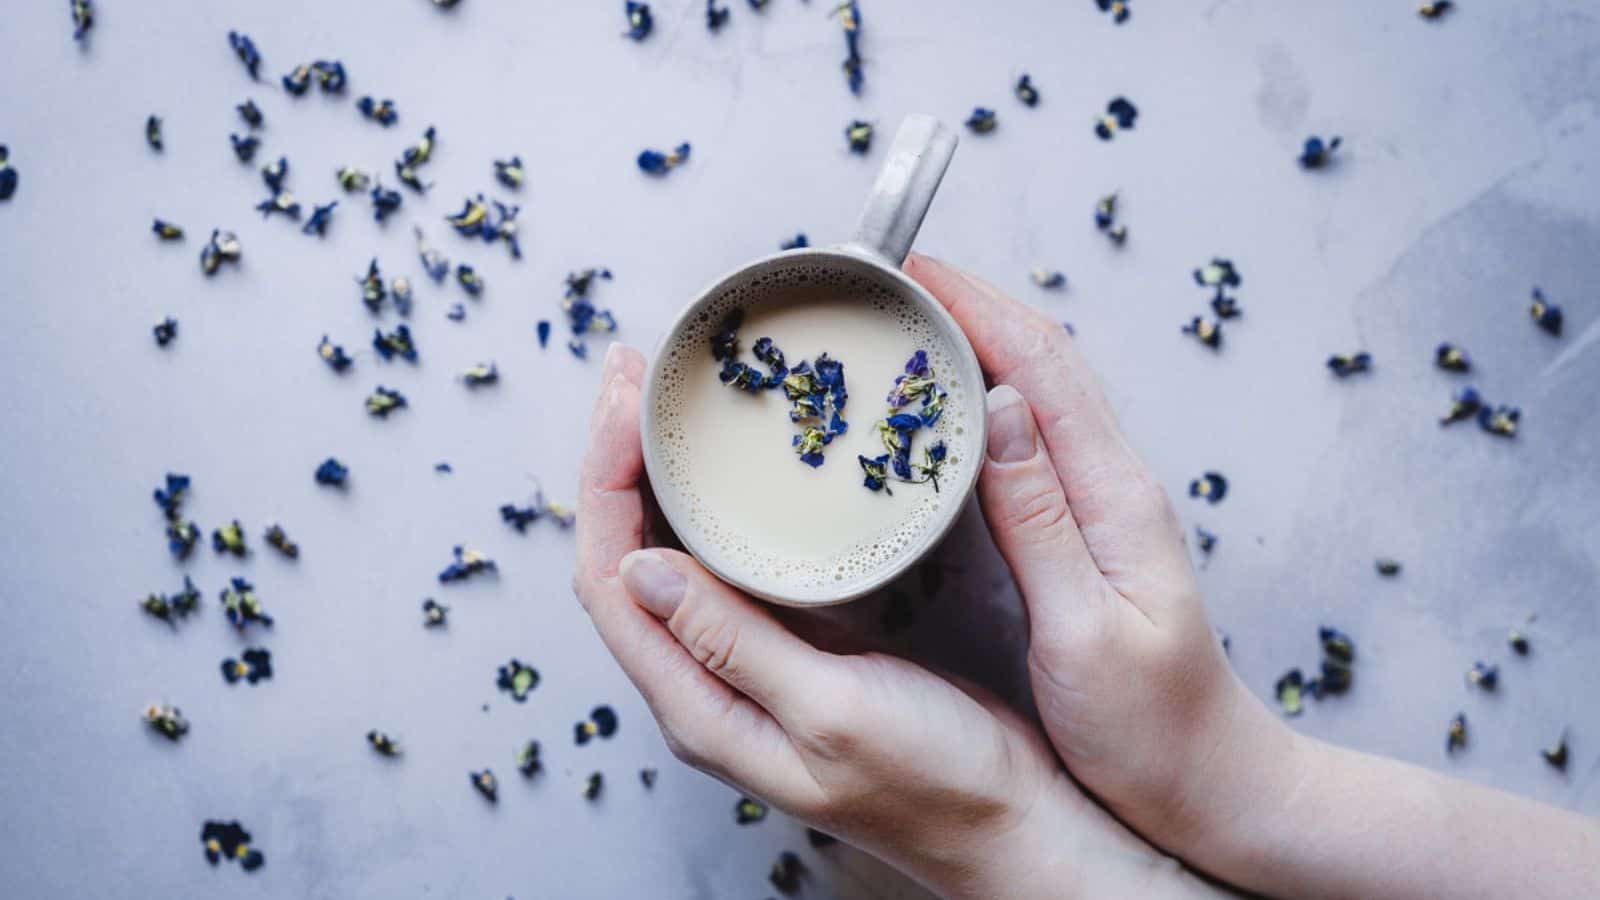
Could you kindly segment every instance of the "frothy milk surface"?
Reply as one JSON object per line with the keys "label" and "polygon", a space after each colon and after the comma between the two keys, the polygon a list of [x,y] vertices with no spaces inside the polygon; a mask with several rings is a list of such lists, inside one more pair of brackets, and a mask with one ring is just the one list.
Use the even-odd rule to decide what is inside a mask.
{"label": "frothy milk surface", "polygon": [[[933,527],[942,503],[959,501],[947,487],[962,478],[977,449],[966,422],[970,386],[959,383],[949,349],[929,319],[870,275],[847,276],[798,265],[722,296],[666,347],[654,398],[655,438],[665,476],[654,490],[675,494],[681,514],[672,523],[692,549],[726,574],[775,594],[802,599],[842,594],[893,565]],[[801,428],[788,419],[789,402],[780,389],[749,393],[723,384],[709,344],[724,314],[735,307],[745,311],[739,337],[742,360],[765,370],[748,351],[759,337],[771,337],[791,366],[825,353],[842,363],[849,398],[843,414],[850,428],[827,445],[825,463],[816,469],[801,463],[790,442]],[[857,455],[875,457],[885,452],[875,425],[888,414],[886,395],[916,349],[926,349],[934,374],[949,393],[940,422],[915,434],[910,458],[920,462],[924,447],[943,439],[950,457],[940,477],[947,491],[937,493],[931,485],[889,481],[893,495],[865,489]]]}

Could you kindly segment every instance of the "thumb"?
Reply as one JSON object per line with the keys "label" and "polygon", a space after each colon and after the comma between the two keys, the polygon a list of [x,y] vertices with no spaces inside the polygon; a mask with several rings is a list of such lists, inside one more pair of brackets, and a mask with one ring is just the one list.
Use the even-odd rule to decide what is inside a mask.
{"label": "thumb", "polygon": [[633,601],[663,621],[673,635],[703,667],[764,708],[785,727],[806,719],[818,697],[839,696],[826,685],[840,674],[834,657],[811,646],[781,625],[769,612],[704,569],[694,559],[681,552],[655,549],[635,551],[622,558],[619,575]]}
{"label": "thumb", "polygon": [[1076,590],[1102,579],[1079,530],[1029,404],[1015,388],[1004,384],[994,387],[988,394],[987,453],[978,484],[980,505],[995,542],[1027,602],[1034,628],[1059,626],[1066,611],[1062,607],[1065,596],[1102,593]]}

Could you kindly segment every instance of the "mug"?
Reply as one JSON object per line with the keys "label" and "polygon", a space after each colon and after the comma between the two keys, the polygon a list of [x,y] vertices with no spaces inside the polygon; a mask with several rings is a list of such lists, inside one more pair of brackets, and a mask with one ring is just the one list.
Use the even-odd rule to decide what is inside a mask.
{"label": "mug", "polygon": [[[900,124],[850,240],[832,247],[792,249],[758,259],[718,278],[678,315],[660,343],[646,373],[641,410],[644,462],[661,512],[688,551],[722,580],[749,594],[779,605],[798,607],[826,606],[851,601],[884,586],[920,560],[947,534],[972,493],[985,451],[986,409],[983,377],[975,354],[959,326],[935,298],[900,270],[957,146],[957,135],[930,115],[910,115]],[[866,280],[919,310],[933,326],[954,362],[956,372],[940,371],[940,380],[961,386],[967,423],[953,452],[963,460],[951,481],[940,481],[940,490],[953,492],[937,508],[935,518],[888,563],[861,577],[802,589],[774,577],[763,580],[720,564],[707,538],[689,525],[690,515],[683,497],[668,484],[658,408],[664,381],[675,368],[668,351],[678,345],[699,347],[684,340],[684,331],[692,326],[704,330],[709,311],[730,295],[738,295],[795,271]]]}

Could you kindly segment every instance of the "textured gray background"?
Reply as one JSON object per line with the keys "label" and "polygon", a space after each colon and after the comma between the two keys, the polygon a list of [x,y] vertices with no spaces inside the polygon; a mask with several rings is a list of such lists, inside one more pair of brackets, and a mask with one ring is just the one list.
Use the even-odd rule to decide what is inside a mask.
{"label": "textured gray background", "polygon": [[[0,28],[0,130],[23,184],[0,212],[0,364],[6,401],[0,501],[6,628],[0,635],[0,800],[11,835],[0,847],[0,883],[12,897],[763,897],[766,865],[781,848],[800,848],[812,870],[806,896],[895,897],[913,893],[871,861],[841,848],[816,855],[790,821],[735,828],[732,790],[677,765],[569,594],[571,536],[541,526],[520,537],[497,522],[495,507],[543,484],[570,499],[598,363],[535,347],[533,322],[555,317],[565,271],[605,263],[618,277],[598,290],[630,343],[649,348],[672,312],[713,276],[802,228],[820,243],[842,238],[881,156],[850,157],[839,131],[854,116],[892,125],[911,110],[959,121],[975,103],[1000,111],[998,132],[964,141],[920,242],[1073,322],[1135,442],[1174,494],[1208,467],[1233,479],[1221,506],[1178,499],[1182,516],[1222,536],[1202,581],[1243,677],[1263,696],[1284,668],[1315,663],[1315,625],[1342,625],[1361,646],[1352,694],[1311,707],[1296,728],[1592,813],[1599,811],[1600,406],[1599,24],[1588,2],[1470,3],[1445,22],[1420,21],[1410,1],[1134,3],[1134,21],[1118,29],[1088,1],[999,4],[865,0],[868,90],[851,98],[837,69],[843,42],[822,1],[779,0],[709,36],[698,1],[659,0],[657,34],[640,46],[621,39],[620,3],[464,3],[451,15],[423,3],[105,3],[86,50],[72,43],[65,2],[11,3]],[[308,204],[336,196],[331,171],[346,162],[381,171],[430,122],[441,129],[430,193],[382,228],[347,197],[325,242],[252,212],[264,189],[226,143],[246,95],[268,115],[261,160],[289,155],[292,188]],[[974,514],[968,516],[907,639],[914,651],[1014,683],[1019,668],[1017,600]],[[353,278],[371,255],[417,282],[412,222],[449,255],[478,264],[489,290],[461,326],[442,319],[460,290],[418,283],[419,367],[375,361]],[[517,152],[527,161],[523,262],[447,234],[439,217],[492,183],[489,160]],[[254,580],[279,626],[267,637],[279,674],[256,688],[224,686],[214,667],[240,645],[217,609],[215,593],[236,572]],[[201,549],[186,568],[168,558],[150,491],[169,468],[196,478],[188,511],[206,530],[237,516],[257,551],[241,565]],[[1522,405],[1525,432],[1512,443],[1432,424],[1458,382],[1430,366],[1439,339],[1465,344],[1488,397]],[[1178,335],[1206,299],[1187,273],[1213,254],[1234,257],[1246,280],[1220,357]],[[195,835],[206,817],[242,818],[270,860],[255,876],[205,866]],[[276,79],[296,63],[331,55],[350,68],[348,96],[287,98]],[[145,592],[175,590],[187,570],[207,593],[205,612],[173,633],[135,609]],[[499,558],[501,579],[441,590],[432,579],[458,541]],[[213,225],[241,234],[244,266],[205,280],[194,258]],[[502,701],[493,670],[513,654],[537,664],[546,679],[524,706]],[[1093,200],[1120,187],[1132,239],[1119,252],[1089,225]],[[660,182],[632,169],[639,148],[692,140],[692,163]],[[181,746],[147,733],[137,715],[152,700],[178,703],[195,725]],[[1343,133],[1348,147],[1330,172],[1303,173],[1292,160],[1308,132]],[[574,749],[570,723],[603,700],[623,717],[617,739]],[[1101,144],[1090,118],[1118,92],[1140,105],[1138,129]],[[1548,339],[1527,321],[1524,298],[1535,282],[1567,310],[1567,337]],[[224,42],[230,27],[257,39],[271,83],[251,85]],[[400,387],[414,406],[384,423],[367,418],[360,400],[377,383]],[[1378,370],[1339,384],[1321,366],[1328,352],[1373,351]],[[358,118],[352,99],[367,92],[397,100],[402,122],[388,131]],[[1505,663],[1498,697],[1467,692],[1461,674],[1475,657]],[[529,735],[545,741],[549,773],[523,784],[510,754]],[[358,356],[353,373],[338,379],[311,352],[325,330]],[[347,495],[316,488],[310,471],[330,453],[353,466]],[[402,736],[409,753],[393,765],[372,757],[361,736],[374,726]],[[499,362],[504,384],[469,394],[454,376],[480,358]],[[276,558],[258,537],[276,519],[303,545],[298,564]],[[1472,719],[1471,749],[1446,759],[1442,729],[1459,708]],[[448,632],[424,632],[417,604],[431,593],[455,608]],[[1533,655],[1508,660],[1503,631],[1533,611]],[[1548,770],[1535,751],[1571,725],[1569,774]],[[472,794],[465,773],[489,764],[502,778],[498,808]],[[1071,288],[1047,295],[1026,281],[1035,264],[1067,270]],[[187,227],[185,243],[159,246],[146,230],[156,214]],[[147,113],[165,116],[168,151],[154,156],[140,137]],[[159,352],[148,328],[167,313],[182,320],[179,342]],[[611,779],[597,806],[577,796],[582,775],[598,767]],[[1028,111],[1008,91],[1026,69],[1045,97]],[[1400,579],[1380,582],[1370,567],[1378,553],[1405,561]],[[662,767],[653,794],[635,781],[639,765]]]}

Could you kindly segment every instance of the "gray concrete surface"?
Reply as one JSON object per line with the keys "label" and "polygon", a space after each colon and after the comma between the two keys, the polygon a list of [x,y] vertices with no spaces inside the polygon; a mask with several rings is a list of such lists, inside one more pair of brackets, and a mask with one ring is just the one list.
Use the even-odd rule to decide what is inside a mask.
{"label": "gray concrete surface", "polygon": [[[1315,663],[1318,623],[1343,626],[1361,647],[1353,692],[1311,707],[1296,728],[1574,808],[1600,813],[1600,618],[1600,293],[1600,23],[1592,3],[1466,3],[1444,22],[1418,20],[1409,1],[1140,3],[1120,29],[1086,1],[997,4],[864,0],[867,92],[851,98],[838,71],[843,42],[823,3],[778,0],[708,36],[698,1],[658,0],[655,37],[627,42],[614,4],[361,3],[105,3],[86,49],[73,44],[65,3],[14,4],[0,24],[0,131],[22,184],[0,211],[0,363],[6,401],[0,503],[6,626],[0,637],[0,804],[11,827],[0,849],[0,886],[12,897],[764,897],[766,866],[781,848],[799,848],[811,871],[805,897],[906,897],[917,893],[860,854],[811,851],[791,821],[733,826],[734,791],[672,762],[646,712],[570,597],[571,535],[538,526],[518,537],[494,513],[536,485],[570,499],[598,365],[534,345],[533,322],[555,316],[566,271],[603,263],[618,276],[597,290],[630,343],[649,348],[674,310],[712,276],[802,230],[821,243],[843,238],[882,154],[849,156],[839,131],[852,117],[892,124],[911,110],[959,121],[979,103],[1000,111],[995,134],[964,139],[920,242],[1073,323],[1136,445],[1175,496],[1203,469],[1225,471],[1233,489],[1215,508],[1178,497],[1181,515],[1222,538],[1201,579],[1241,675],[1264,696],[1284,668]],[[971,512],[903,643],[912,651],[1016,688],[1023,628],[1014,592]],[[262,159],[289,156],[292,188],[307,204],[334,198],[337,165],[383,169],[427,124],[440,127],[432,191],[380,229],[363,201],[346,197],[324,242],[251,211],[265,191],[226,143],[247,95],[267,113]],[[480,190],[496,195],[489,160],[515,153],[526,161],[523,262],[448,234],[440,217]],[[375,361],[353,279],[371,256],[417,283],[418,367]],[[206,530],[237,516],[258,551],[241,565],[202,549],[186,567],[168,558],[150,491],[168,469],[195,477],[189,512]],[[215,664],[239,648],[214,599],[229,575],[250,577],[275,615],[273,682],[226,687]],[[1486,395],[1522,406],[1524,431],[1514,442],[1433,424],[1458,381],[1430,368],[1432,346],[1445,338],[1469,348]],[[1214,254],[1238,262],[1244,312],[1215,356],[1177,333],[1206,300],[1187,273]],[[489,290],[459,326],[442,315],[461,295],[420,278],[410,225],[485,274]],[[209,817],[243,819],[269,860],[255,876],[204,864],[196,834]],[[275,81],[296,62],[339,57],[351,72],[348,96],[288,98]],[[187,571],[207,593],[202,615],[173,632],[135,608],[147,591],[174,591]],[[432,579],[460,541],[500,560],[499,580],[442,589]],[[236,229],[246,246],[240,269],[202,279],[194,258],[212,226]],[[535,663],[545,679],[524,706],[495,692],[495,667],[514,655]],[[153,700],[181,705],[195,729],[176,747],[145,731],[138,712]],[[1116,251],[1089,224],[1095,198],[1120,189],[1131,241]],[[618,738],[575,749],[570,725],[598,701],[621,711]],[[1551,340],[1529,324],[1524,298],[1536,282],[1567,311],[1567,336]],[[634,154],[689,139],[694,159],[664,181],[639,176]],[[1102,144],[1091,119],[1117,93],[1139,104],[1138,128]],[[1346,136],[1336,167],[1305,174],[1293,159],[1311,132]],[[271,82],[252,86],[226,49],[230,27],[256,38]],[[404,390],[413,407],[382,423],[361,412],[362,397],[380,382]],[[1376,372],[1336,383],[1321,366],[1328,353],[1373,351]],[[545,742],[549,773],[525,785],[510,758],[524,737]],[[353,373],[334,378],[311,351],[325,331],[358,356]],[[1475,657],[1503,663],[1499,695],[1469,693],[1461,675]],[[401,123],[387,131],[357,117],[354,96],[394,97]],[[332,453],[354,469],[344,496],[314,486],[310,471]],[[375,726],[402,737],[408,755],[395,765],[373,759],[361,736]],[[1459,709],[1472,719],[1472,747],[1452,760],[1442,753],[1444,723]],[[276,519],[303,545],[299,563],[276,559],[258,537]],[[465,773],[488,764],[503,780],[498,808],[472,794]],[[469,394],[453,376],[492,358],[504,384]],[[448,631],[424,632],[417,604],[431,594],[454,607]],[[1569,772],[1549,771],[1535,751],[1570,726]],[[1532,612],[1533,654],[1509,659],[1502,634]],[[1026,277],[1039,264],[1070,274],[1065,293],[1038,292]],[[1044,102],[1025,110],[1009,94],[1018,73],[1032,72]],[[184,225],[186,242],[160,246],[147,232],[155,214]],[[169,313],[182,321],[177,344],[157,351],[148,328]],[[166,118],[166,152],[147,151],[141,129],[150,112]],[[594,768],[609,777],[603,800],[588,806],[577,787]],[[1372,574],[1380,553],[1405,561],[1394,582]],[[634,779],[644,764],[662,768],[653,793]]]}

